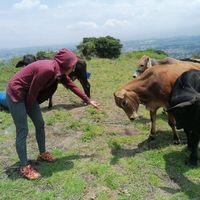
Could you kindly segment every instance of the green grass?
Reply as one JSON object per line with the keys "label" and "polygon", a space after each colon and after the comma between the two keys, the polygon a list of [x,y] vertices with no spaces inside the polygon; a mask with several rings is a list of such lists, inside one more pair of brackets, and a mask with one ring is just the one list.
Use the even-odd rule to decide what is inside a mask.
{"label": "green grass", "polygon": [[[42,179],[35,181],[29,181],[21,178],[18,170],[19,164],[15,148],[15,128],[9,112],[0,112],[0,148],[1,152],[0,157],[0,199],[38,199],[46,199],[50,200],[59,199],[70,199],[125,200],[139,200],[143,199],[160,200],[180,200],[199,199],[200,195],[200,168],[190,168],[184,164],[189,155],[185,145],[174,146],[172,143],[172,132],[167,123],[167,118],[161,109],[158,113],[157,128],[157,135],[155,140],[151,142],[147,141],[150,129],[149,114],[142,105],[139,110],[140,118],[134,122],[130,122],[124,112],[115,105],[113,94],[117,89],[132,79],[132,73],[136,66],[139,58],[144,54],[159,59],[163,59],[166,55],[157,53],[151,49],[146,51],[130,52],[121,55],[117,60],[101,59],[96,58],[88,61],[88,70],[91,74],[90,82],[92,98],[102,105],[99,112],[90,106],[84,106],[79,98],[69,91],[60,85],[53,98],[54,105],[51,110],[47,109],[47,102],[43,103],[41,106],[46,125],[46,139],[47,149],[53,153],[58,159],[54,164],[32,162],[42,175]],[[13,67],[19,58],[13,58],[10,62],[0,68],[0,89],[4,91],[8,79],[18,70]],[[27,139],[28,155],[29,159],[34,160],[37,156],[38,152],[34,132],[34,126],[29,119],[29,135]],[[184,132],[180,132],[181,138],[185,140]],[[77,80],[75,83],[80,86],[80,84]]]}

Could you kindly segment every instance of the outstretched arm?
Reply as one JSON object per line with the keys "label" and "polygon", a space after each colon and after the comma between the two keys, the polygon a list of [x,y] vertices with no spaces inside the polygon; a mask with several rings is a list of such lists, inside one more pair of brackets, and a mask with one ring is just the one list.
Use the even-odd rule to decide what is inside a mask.
{"label": "outstretched arm", "polygon": [[63,77],[60,81],[66,88],[68,88],[74,93],[82,99],[85,103],[89,104],[98,109],[99,107],[97,103],[89,98],[84,92],[80,90],[78,86],[76,86],[74,82],[67,76]]}

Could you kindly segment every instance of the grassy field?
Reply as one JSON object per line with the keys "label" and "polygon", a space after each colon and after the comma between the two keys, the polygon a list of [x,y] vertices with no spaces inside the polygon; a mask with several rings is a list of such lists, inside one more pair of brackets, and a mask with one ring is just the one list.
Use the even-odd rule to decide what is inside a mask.
{"label": "grassy field", "polygon": [[[27,141],[28,151],[28,156],[34,166],[38,169],[42,176],[41,180],[31,181],[21,178],[19,172],[19,168],[18,158],[15,149],[15,129],[9,112],[0,111],[0,199],[23,200],[45,200],[63,199],[76,200],[87,200],[91,199],[100,200],[182,200],[191,199],[196,200],[200,199],[200,168],[190,168],[184,164],[186,158],[188,158],[189,152],[184,144],[176,146],[172,144],[172,132],[167,124],[166,115],[160,110],[158,114],[157,127],[157,136],[155,140],[150,142],[147,141],[150,125],[149,114],[142,105],[138,113],[140,116],[138,120],[130,122],[124,112],[115,105],[113,94],[118,88],[132,79],[132,73],[136,66],[138,60],[142,55],[147,54],[155,58],[161,58],[165,56],[149,51],[147,52],[131,52],[121,55],[121,57],[115,60],[103,59],[93,59],[88,62],[88,70],[91,74],[90,82],[92,86],[91,90],[92,98],[101,104],[101,110],[97,111],[89,106],[84,106],[79,98],[60,85],[53,98],[54,105],[51,110],[47,109],[47,101],[41,105],[46,124],[46,139],[47,149],[53,153],[58,159],[56,163],[52,164],[35,162],[38,152],[35,137],[33,124],[29,120],[29,133]],[[15,60],[12,60],[7,67],[0,67],[0,90],[4,90],[7,80],[17,71],[14,67]],[[185,135],[180,131],[182,141],[185,141]]]}

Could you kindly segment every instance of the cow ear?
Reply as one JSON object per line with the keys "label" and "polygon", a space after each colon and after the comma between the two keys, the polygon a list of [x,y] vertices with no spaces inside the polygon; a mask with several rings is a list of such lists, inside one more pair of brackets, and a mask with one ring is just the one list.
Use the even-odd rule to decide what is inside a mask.
{"label": "cow ear", "polygon": [[114,95],[119,98],[122,99],[124,98],[127,93],[127,91],[123,89],[122,90],[115,92],[115,94]]}
{"label": "cow ear", "polygon": [[152,61],[150,57],[149,56],[147,63],[147,68],[152,67]]}

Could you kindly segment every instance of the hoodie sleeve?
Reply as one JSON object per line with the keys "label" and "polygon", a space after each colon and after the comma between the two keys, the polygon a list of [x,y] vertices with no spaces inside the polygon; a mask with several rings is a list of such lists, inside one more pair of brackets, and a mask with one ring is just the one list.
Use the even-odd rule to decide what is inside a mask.
{"label": "hoodie sleeve", "polygon": [[27,108],[28,110],[32,107],[33,103],[37,98],[38,94],[41,90],[45,88],[45,87],[51,79],[53,79],[55,75],[54,71],[50,70],[41,70],[37,72],[33,76],[33,77],[29,90],[27,94],[26,101]]}
{"label": "hoodie sleeve", "polygon": [[78,96],[86,103],[89,103],[90,101],[90,100],[85,93],[80,90],[78,86],[76,86],[74,82],[71,80],[69,76],[64,76],[60,81],[65,87],[69,89]]}

